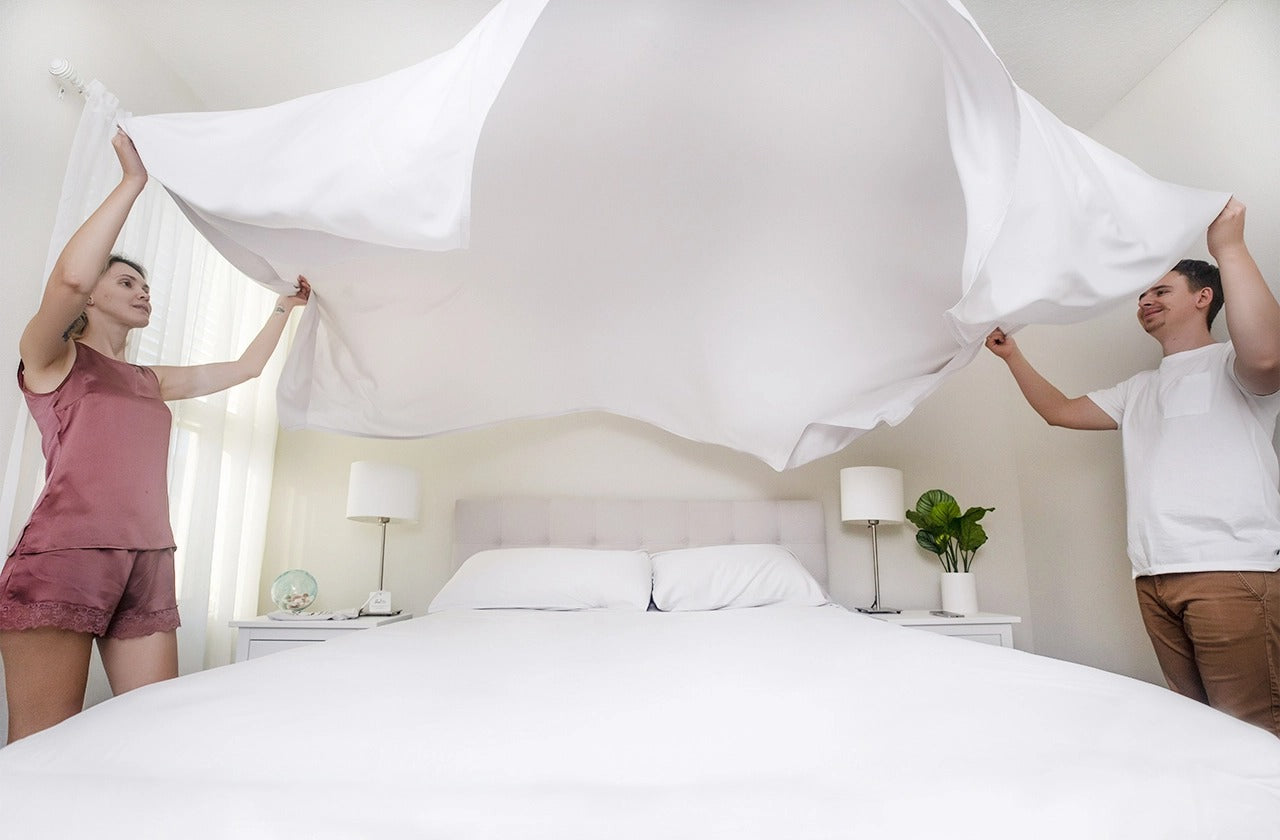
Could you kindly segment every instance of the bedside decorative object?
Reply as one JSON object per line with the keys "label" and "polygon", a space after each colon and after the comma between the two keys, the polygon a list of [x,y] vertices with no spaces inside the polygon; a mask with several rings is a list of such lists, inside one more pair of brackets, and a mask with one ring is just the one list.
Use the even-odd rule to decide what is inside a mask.
{"label": "bedside decorative object", "polygon": [[972,507],[962,513],[956,499],[944,490],[932,489],[921,495],[914,510],[905,511],[906,518],[919,529],[916,535],[917,544],[938,557],[942,565],[941,592],[943,610],[966,615],[977,612],[976,580],[970,570],[976,552],[987,540],[987,535],[979,521],[994,508]]}
{"label": "bedside decorative object", "polygon": [[313,604],[318,594],[318,585],[316,579],[305,570],[293,569],[280,574],[273,583],[270,590],[271,601],[282,611],[297,614],[305,610]]}
{"label": "bedside decorative object", "polygon": [[365,461],[351,463],[346,517],[354,521],[378,524],[381,528],[379,589],[371,593],[363,608],[364,615],[393,615],[390,592],[385,589],[385,552],[387,523],[417,522],[420,508],[420,487],[418,473],[409,467]]}
{"label": "bedside decorative object", "polygon": [[898,609],[883,607],[880,603],[877,524],[886,523],[898,524],[902,522],[903,496],[903,476],[901,471],[894,468],[868,466],[843,468],[840,472],[842,521],[865,521],[871,530],[874,588],[874,598],[870,607],[857,607],[858,611],[871,614],[898,613]]}
{"label": "bedside decorative object", "polygon": [[976,588],[976,576],[971,572],[942,572],[940,576],[940,584],[941,602],[943,610],[963,616],[967,616],[979,612]]}

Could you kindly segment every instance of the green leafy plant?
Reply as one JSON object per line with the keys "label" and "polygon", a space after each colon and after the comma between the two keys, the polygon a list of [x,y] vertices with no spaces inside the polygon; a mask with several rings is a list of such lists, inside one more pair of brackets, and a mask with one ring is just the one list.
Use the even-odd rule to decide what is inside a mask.
{"label": "green leafy plant", "polygon": [[995,508],[972,507],[963,512],[954,497],[942,490],[932,489],[921,495],[914,510],[905,511],[907,520],[918,528],[916,539],[920,546],[939,557],[944,572],[969,572],[976,552],[987,540],[987,535],[979,521]]}

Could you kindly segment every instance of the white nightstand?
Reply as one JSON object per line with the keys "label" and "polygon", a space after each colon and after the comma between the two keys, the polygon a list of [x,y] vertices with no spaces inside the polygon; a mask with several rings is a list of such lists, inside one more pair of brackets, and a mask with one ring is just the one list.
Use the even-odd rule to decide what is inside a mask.
{"label": "white nightstand", "polygon": [[230,626],[238,629],[236,661],[239,662],[303,645],[331,640],[354,632],[413,618],[412,613],[402,613],[394,616],[364,616],[352,619],[338,620],[276,620],[261,616],[252,619],[231,621]]}
{"label": "white nightstand", "polygon": [[991,613],[977,613],[957,618],[932,615],[929,610],[905,610],[897,614],[876,614],[871,617],[888,622],[944,635],[959,637],[983,643],[1007,647],[1013,647],[1012,624],[1020,623],[1021,618],[1017,616]]}

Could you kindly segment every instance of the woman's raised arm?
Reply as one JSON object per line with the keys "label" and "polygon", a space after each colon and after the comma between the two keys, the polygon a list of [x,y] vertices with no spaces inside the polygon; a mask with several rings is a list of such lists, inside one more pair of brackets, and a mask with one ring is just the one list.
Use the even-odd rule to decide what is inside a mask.
{"label": "woman's raised arm", "polygon": [[52,269],[38,310],[25,329],[19,343],[20,355],[27,370],[34,374],[57,373],[58,367],[69,368],[72,360],[69,344],[64,337],[68,328],[84,309],[131,209],[147,182],[147,172],[131,140],[121,129],[111,140],[123,171],[122,180],[69,240]]}
{"label": "woman's raised arm", "polygon": [[280,296],[262,329],[236,361],[186,366],[156,366],[152,368],[160,383],[161,398],[167,401],[201,396],[221,391],[260,375],[267,361],[278,344],[292,308],[307,304],[312,289],[305,277],[298,276],[298,291],[290,296]]}

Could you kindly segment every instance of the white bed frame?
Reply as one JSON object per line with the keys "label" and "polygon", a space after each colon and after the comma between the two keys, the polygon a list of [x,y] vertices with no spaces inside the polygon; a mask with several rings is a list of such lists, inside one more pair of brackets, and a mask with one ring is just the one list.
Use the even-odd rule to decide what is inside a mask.
{"label": "white bed frame", "polygon": [[827,582],[824,515],[821,501],[800,500],[703,501],[699,500],[612,500],[569,498],[517,498],[509,499],[462,499],[455,503],[453,543],[454,569],[477,551],[503,547],[559,546],[581,548],[663,550],[721,544],[777,544],[789,548],[825,589]]}

